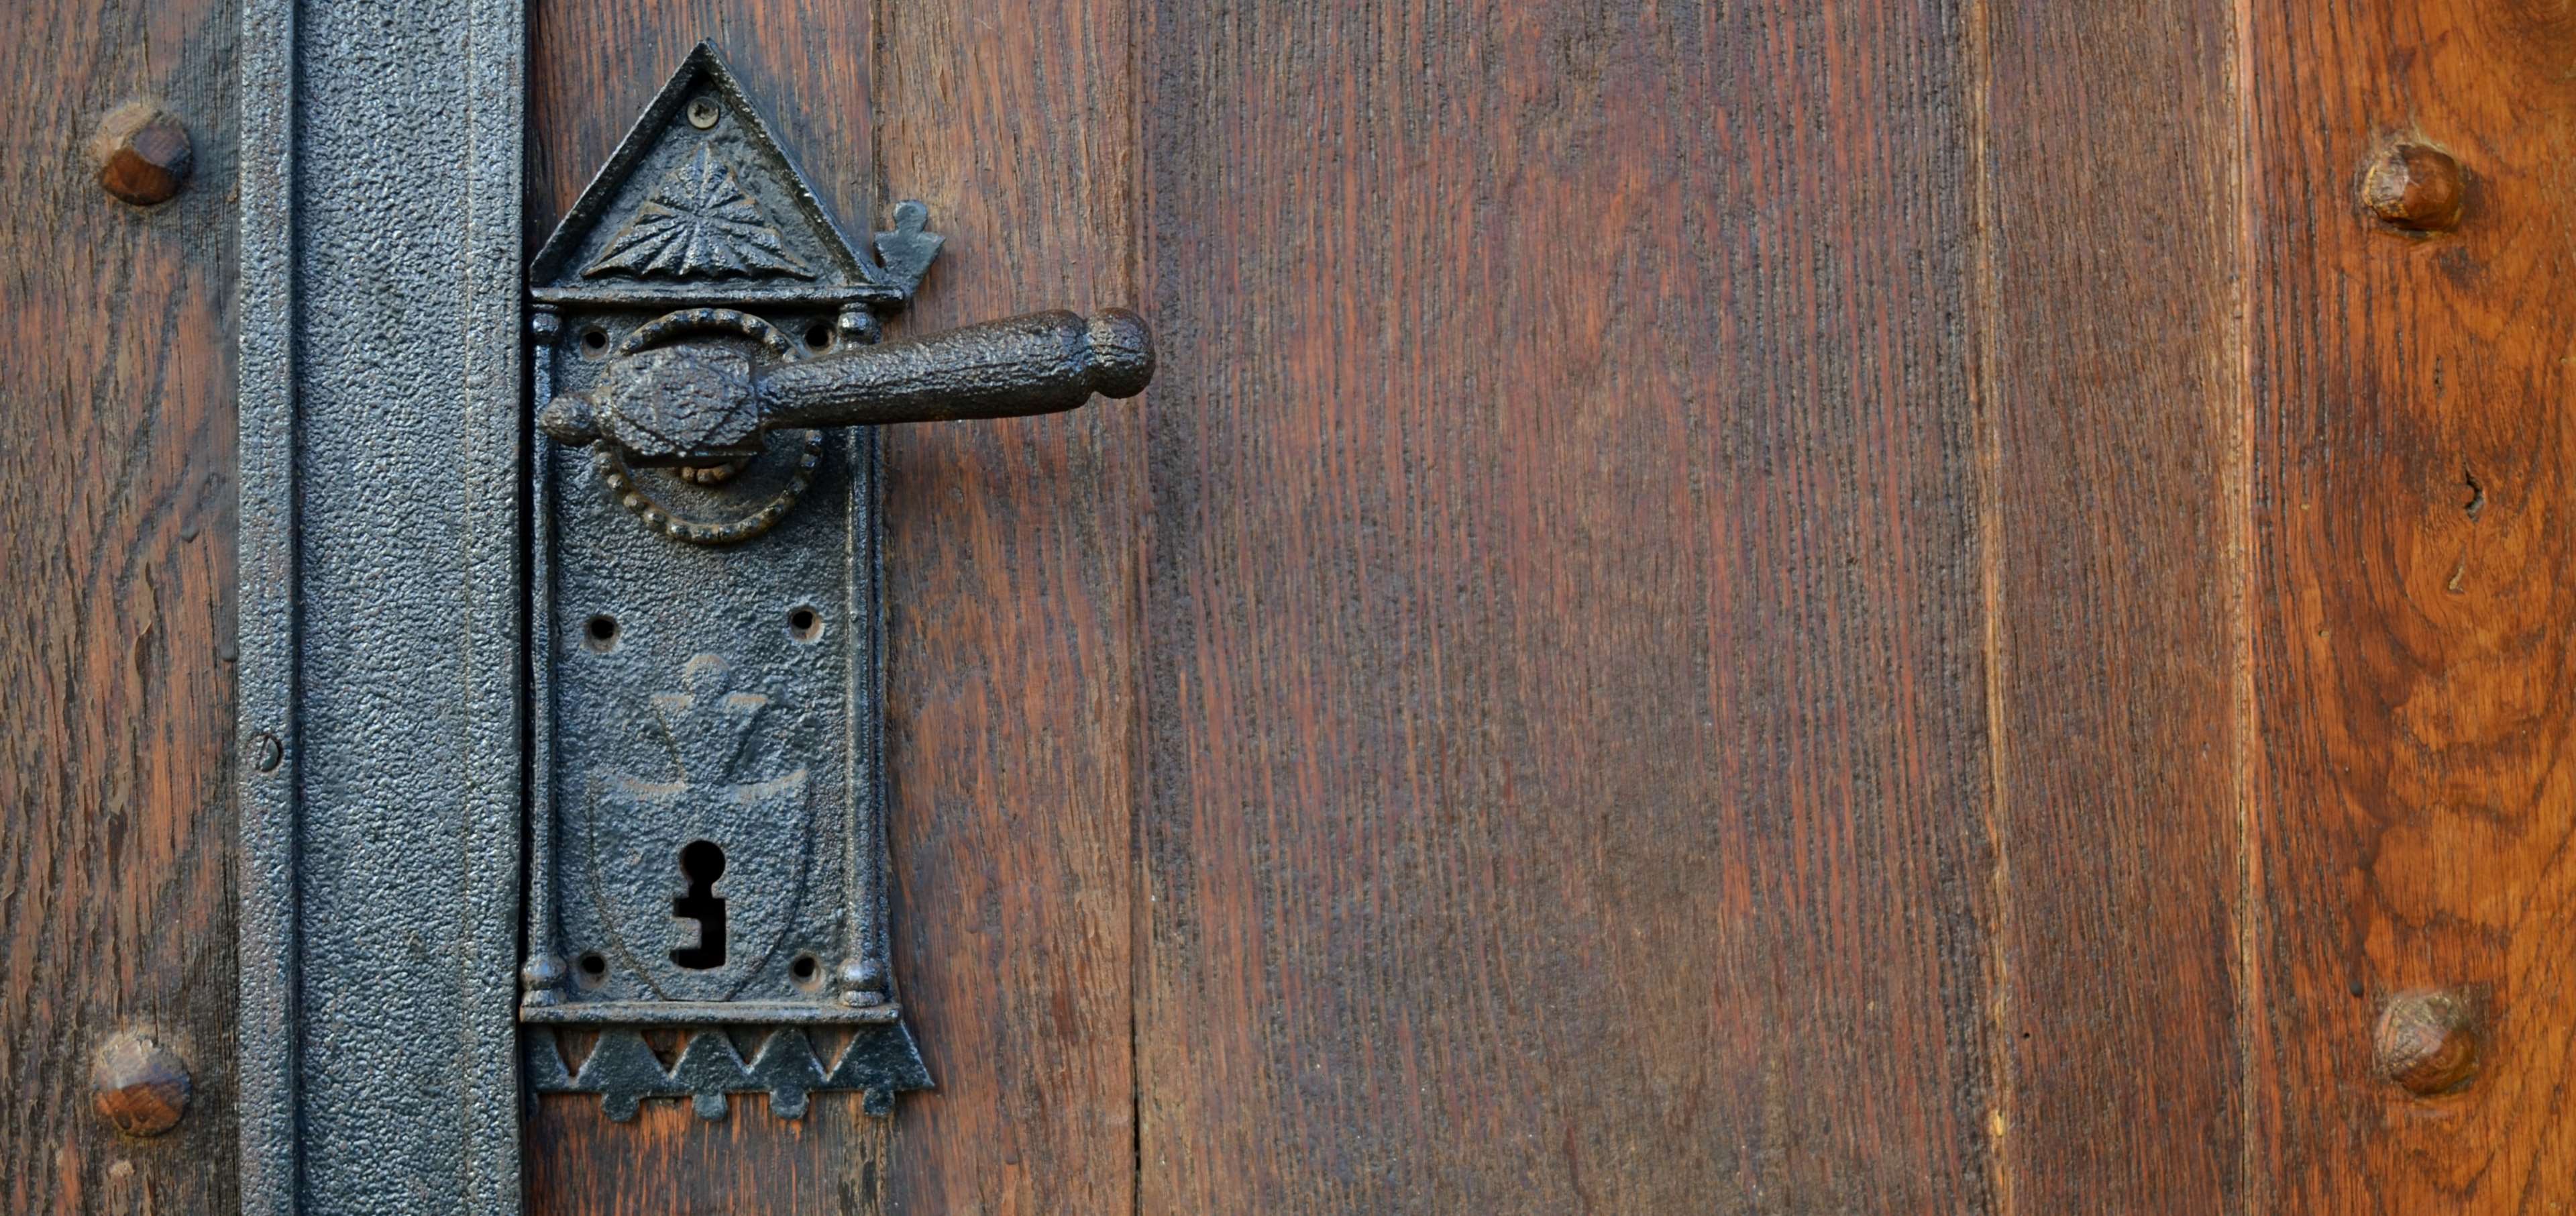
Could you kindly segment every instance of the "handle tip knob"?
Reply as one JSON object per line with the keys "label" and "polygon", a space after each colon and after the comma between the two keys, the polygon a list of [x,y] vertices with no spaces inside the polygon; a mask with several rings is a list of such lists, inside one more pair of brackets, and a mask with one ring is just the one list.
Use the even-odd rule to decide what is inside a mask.
{"label": "handle tip knob", "polygon": [[1093,391],[1112,399],[1136,396],[1149,384],[1155,370],[1155,355],[1150,331],[1141,317],[1129,310],[1114,307],[1086,319],[1085,338],[1091,357]]}
{"label": "handle tip knob", "polygon": [[556,397],[539,415],[539,426],[553,439],[568,446],[585,446],[600,438],[596,419],[588,401],[578,396]]}

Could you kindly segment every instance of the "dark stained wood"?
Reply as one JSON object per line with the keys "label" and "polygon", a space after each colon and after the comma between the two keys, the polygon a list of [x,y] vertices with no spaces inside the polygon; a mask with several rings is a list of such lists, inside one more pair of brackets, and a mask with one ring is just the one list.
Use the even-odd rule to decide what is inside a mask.
{"label": "dark stained wood", "polygon": [[600,1115],[598,1099],[588,1095],[547,1095],[528,1127],[524,1156],[530,1214],[579,1212],[583,1216],[730,1216],[737,1213],[861,1213],[883,1211],[886,1122],[865,1116],[850,1096],[816,1094],[805,1116],[794,1121],[771,1114],[765,1096],[736,1096],[723,1120],[701,1120],[685,1102],[647,1102],[632,1123],[618,1124]]}
{"label": "dark stained wood", "polygon": [[[2258,1],[2249,7],[2248,328],[2252,399],[2255,663],[2261,746],[2254,805],[2260,901],[2247,922],[2257,964],[2251,1079],[2259,1174],[2248,1208],[2323,1213],[2552,1212],[2566,1205],[2576,1154],[2564,1093],[2575,1071],[2576,967],[2569,963],[2576,876],[2566,845],[2576,772],[2567,762],[2576,704],[2576,449],[2567,424],[2576,273],[2567,252],[2576,214],[2566,175],[2576,148],[2576,24],[2552,5]],[[2482,1040],[2477,1076],[2458,1094],[2419,1097],[2374,1066],[2374,1031],[2388,1002],[2424,990],[2471,1000]],[[2360,205],[2365,169],[2398,141],[2447,150],[2466,173],[2466,206],[2455,232],[2418,234],[2387,227]]]}
{"label": "dark stained wood", "polygon": [[[0,599],[0,684],[10,699],[0,740],[0,1109],[0,1209],[30,1213],[224,1212],[233,1206],[235,1146],[231,1073],[235,973],[228,861],[235,825],[230,806],[233,379],[231,349],[235,7],[224,0],[30,0],[0,8],[0,94],[9,118],[0,135],[0,369],[0,561],[13,591]],[[140,211],[102,191],[90,146],[102,116],[133,95],[160,97],[191,131],[197,175],[170,203]],[[93,1103],[92,1057],[121,1030],[154,1038],[185,1062],[195,1084],[184,1117],[154,1140],[121,1137]]]}
{"label": "dark stained wood", "polygon": [[[940,1093],[901,1110],[893,1132],[892,1207],[919,1213],[1126,1213],[1134,1210],[1133,915],[1139,661],[1159,632],[1140,612],[1148,418],[1175,400],[1157,389],[1138,401],[1100,402],[1069,416],[889,428],[886,434],[891,758],[898,974]],[[1052,306],[1091,308],[1136,303],[1133,12],[1122,0],[1039,0],[998,9],[980,0],[908,0],[880,6],[875,100],[883,198],[920,197],[948,241],[904,329],[919,332]]]}
{"label": "dark stained wood", "polygon": [[[869,7],[804,0],[537,0],[529,5],[529,249],[537,246],[659,88],[700,40],[714,40],[828,205],[856,232],[873,214],[868,66],[873,39]],[[680,1103],[650,1103],[632,1124],[607,1120],[595,1098],[568,1095],[544,1100],[526,1130],[525,1153],[529,1216],[709,1216],[741,1212],[865,1212],[879,1210],[885,1132],[852,1094],[816,1094],[801,1121],[770,1116],[764,1097],[736,1101],[727,1120],[707,1124]]]}
{"label": "dark stained wood", "polygon": [[1991,1210],[1986,660],[1973,411],[1968,30],[1936,6],[1763,3],[1668,8],[1497,1],[1479,4],[1158,6],[1144,35],[1146,218],[1140,243],[1166,362],[1153,392],[1145,852],[1148,941],[1139,996],[1142,1210],[1151,1213],[1970,1212]]}
{"label": "dark stained wood", "polygon": [[[905,989],[943,1089],[880,1125],[823,1103],[805,1125],[658,1110],[630,1129],[549,1102],[534,1149],[553,1211],[849,1210],[1141,1212],[2546,1212],[2576,1152],[2560,1121],[2569,879],[2557,863],[2571,658],[2561,278],[2573,28],[2540,6],[2326,4],[1708,6],[1679,12],[1609,4],[1048,6],[1002,19],[957,4],[656,6],[565,0],[539,10],[539,191],[560,207],[687,42],[719,33],[855,230],[894,196],[924,196],[953,243],[921,307],[925,327],[1053,303],[1149,302],[1166,368],[1141,408],[906,431],[890,441],[899,927]],[[2363,205],[2368,169],[2399,143],[2449,150],[2467,171],[2456,232],[2399,232]],[[2383,184],[2381,207],[2439,230],[2447,206]]]}
{"label": "dark stained wood", "polygon": [[1977,330],[1984,423],[1986,521],[1999,905],[1985,950],[1994,967],[2000,1212],[2211,1213],[2239,1211],[2244,1179],[2236,912],[2241,904],[2244,727],[2245,439],[2236,293],[2240,148],[2233,5],[2088,6],[2013,0],[1984,6],[1982,287]]}
{"label": "dark stained wood", "polygon": [[[1133,1192],[1130,957],[1137,648],[1148,638],[1137,617],[1145,431],[1135,406],[1109,404],[1069,417],[903,428],[886,439],[897,976],[939,1091],[903,1097],[891,1126],[860,1114],[853,1096],[819,1094],[803,1124],[774,1119],[754,1100],[720,1126],[652,1108],[634,1126],[609,1123],[590,1100],[547,1100],[530,1132],[532,1212],[567,1214],[764,1211],[1129,1211]],[[1049,306],[1127,304],[1133,297],[1130,24],[1122,9],[1067,4],[1016,9],[1007,21],[967,4],[908,4],[873,15],[861,4],[548,0],[533,7],[531,241],[539,240],[672,67],[700,37],[715,39],[854,236],[883,221],[894,197],[922,197],[948,242],[907,330],[919,331]]]}
{"label": "dark stained wood", "polygon": [[[916,195],[951,239],[912,329],[1058,304],[1145,303],[1166,355],[1148,398],[1054,418],[910,428],[888,437],[898,955],[905,998],[941,1088],[879,1121],[838,1095],[789,1122],[752,1097],[712,1124],[671,1103],[620,1126],[584,1097],[548,1098],[528,1130],[532,1212],[590,1216],[733,1212],[2541,1212],[2565,1196],[2569,873],[2560,862],[2574,640],[2564,287],[2576,28],[2541,6],[2262,1],[2224,6],[1609,4],[1162,5],[546,0],[532,6],[532,241],[695,40],[716,38],[854,233]],[[1,172],[1,551],[24,591],[0,608],[0,682],[18,697],[0,767],[0,1187],[9,1211],[227,1211],[232,1199],[229,702],[231,9],[46,0],[1,16],[16,103]],[[138,213],[100,193],[86,145],[99,117],[130,94],[162,95],[195,135],[196,176],[168,206]],[[190,1064],[188,1111],[161,1139],[120,1139],[94,1111],[90,1057],[117,1030],[148,1032]],[[2363,205],[2367,169],[2401,142],[2455,154],[2468,189],[2456,231],[2399,232]]]}

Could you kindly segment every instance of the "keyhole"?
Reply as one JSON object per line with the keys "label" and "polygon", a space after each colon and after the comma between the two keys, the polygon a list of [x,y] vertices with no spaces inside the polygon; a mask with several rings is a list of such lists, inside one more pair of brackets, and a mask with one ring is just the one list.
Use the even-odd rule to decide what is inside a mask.
{"label": "keyhole", "polygon": [[670,951],[671,961],[683,968],[701,970],[721,967],[725,961],[725,900],[712,894],[712,886],[724,872],[726,862],[722,848],[703,839],[686,845],[679,854],[680,873],[688,885],[686,894],[671,901],[674,917],[698,921],[699,929],[696,944]]}

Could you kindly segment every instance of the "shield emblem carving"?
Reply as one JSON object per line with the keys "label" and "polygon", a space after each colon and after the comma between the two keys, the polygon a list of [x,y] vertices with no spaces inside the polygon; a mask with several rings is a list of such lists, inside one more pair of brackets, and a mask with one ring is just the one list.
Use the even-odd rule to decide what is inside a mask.
{"label": "shield emblem carving", "polygon": [[734,691],[727,666],[714,655],[699,655],[683,667],[683,693],[654,695],[649,702],[677,779],[621,774],[595,778],[590,791],[586,852],[593,895],[623,973],[643,981],[638,997],[713,1002],[746,996],[745,989],[780,952],[809,885],[814,833],[806,768],[755,778],[756,757],[776,750],[752,745],[780,707],[771,693]]}

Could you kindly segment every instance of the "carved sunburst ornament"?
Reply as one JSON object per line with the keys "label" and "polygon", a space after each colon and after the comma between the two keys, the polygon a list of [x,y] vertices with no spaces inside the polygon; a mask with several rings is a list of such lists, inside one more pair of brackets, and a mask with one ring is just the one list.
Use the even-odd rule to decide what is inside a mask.
{"label": "carved sunburst ornament", "polygon": [[811,279],[815,273],[786,251],[780,232],[766,222],[754,197],[741,186],[731,166],[702,144],[691,157],[667,172],[627,224],[610,238],[606,251],[582,271],[586,277],[621,271],[641,276],[718,277],[778,272]]}

